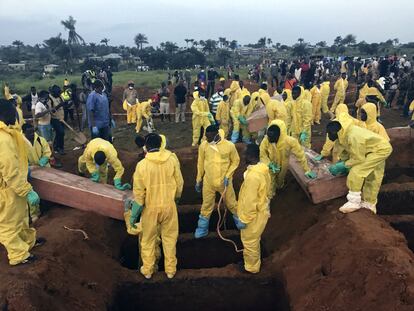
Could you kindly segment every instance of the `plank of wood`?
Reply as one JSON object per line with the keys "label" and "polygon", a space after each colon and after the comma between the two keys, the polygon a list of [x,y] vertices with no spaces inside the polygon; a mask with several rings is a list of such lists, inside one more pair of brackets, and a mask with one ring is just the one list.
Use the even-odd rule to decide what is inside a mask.
{"label": "plank of wood", "polygon": [[334,176],[329,173],[328,168],[332,163],[325,159],[319,162],[313,160],[314,157],[318,155],[315,151],[305,148],[305,153],[310,169],[317,174],[317,179],[311,180],[304,175],[305,173],[300,164],[292,154],[289,160],[289,169],[301,187],[313,203],[316,204],[347,195],[348,190],[346,186],[346,176]]}
{"label": "plank of wood", "polygon": [[78,209],[93,212],[116,219],[123,220],[124,206],[124,202],[127,198],[132,196],[132,191],[121,191],[117,190],[111,185],[107,185],[95,183],[86,178],[51,168],[47,168],[31,167],[31,177],[30,182],[35,190],[39,195],[41,199]]}

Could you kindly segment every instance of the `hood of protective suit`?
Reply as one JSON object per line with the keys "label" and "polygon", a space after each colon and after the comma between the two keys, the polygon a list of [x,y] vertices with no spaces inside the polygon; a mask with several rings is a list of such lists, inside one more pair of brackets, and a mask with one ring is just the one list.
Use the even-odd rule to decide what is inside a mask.
{"label": "hood of protective suit", "polygon": [[162,145],[161,143],[160,151],[156,152],[149,152],[147,153],[145,158],[152,162],[157,163],[163,163],[167,161],[172,154],[172,152],[168,150],[164,149],[162,149]]}
{"label": "hood of protective suit", "polygon": [[279,119],[274,119],[268,126],[268,128],[273,125],[278,126],[280,130],[280,134],[277,144],[276,142],[277,149],[281,149],[279,150],[283,149],[281,148],[284,143],[287,136],[287,129],[286,125],[284,121]]}
{"label": "hood of protective suit", "polygon": [[259,162],[257,165],[251,165],[247,167],[247,171],[252,172],[256,172],[260,174],[266,175],[269,174],[269,170],[268,165]]}
{"label": "hood of protective suit", "polygon": [[343,113],[347,113],[345,114],[349,115],[349,111],[347,105],[343,103],[339,103],[335,111],[336,116],[338,116]]}
{"label": "hood of protective suit", "polygon": [[334,120],[338,121],[340,123],[342,128],[341,129],[338,133],[338,139],[341,145],[344,145],[345,140],[346,136],[346,133],[348,129],[353,123],[352,117],[351,119],[350,116],[344,113],[342,113]]}
{"label": "hood of protective suit", "polygon": [[249,106],[255,106],[256,103],[260,96],[259,92],[253,92],[250,96],[251,98],[249,104]]}
{"label": "hood of protective suit", "polygon": [[230,96],[231,90],[232,89],[228,88],[224,90],[224,92],[223,97],[225,95]]}
{"label": "hood of protective suit", "polygon": [[292,97],[291,96],[292,100],[299,102],[304,99],[305,95],[305,89],[301,86],[300,85],[301,92],[299,96],[296,100],[292,99],[294,98]]}
{"label": "hood of protective suit", "polygon": [[167,144],[165,135],[161,134],[160,133],[161,141],[160,151],[162,151],[166,149],[166,144]]}
{"label": "hood of protective suit", "polygon": [[240,90],[240,86],[238,81],[233,81],[230,86],[230,89],[232,93],[236,92],[239,88]]}
{"label": "hood of protective suit", "polygon": [[283,93],[287,94],[287,98],[286,101],[293,100],[292,95],[292,93],[290,89],[284,89],[282,93],[283,96]]}
{"label": "hood of protective suit", "polygon": [[368,125],[370,125],[376,122],[377,114],[377,109],[375,104],[371,103],[367,103],[363,105],[362,108],[367,114],[367,120],[364,122]]}

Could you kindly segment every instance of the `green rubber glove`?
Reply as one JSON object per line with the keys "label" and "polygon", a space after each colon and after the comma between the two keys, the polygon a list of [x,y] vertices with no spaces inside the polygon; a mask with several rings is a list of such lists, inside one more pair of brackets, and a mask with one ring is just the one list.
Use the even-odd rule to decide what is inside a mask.
{"label": "green rubber glove", "polygon": [[215,121],[214,116],[210,113],[209,112],[207,116],[208,118],[211,123],[215,123]]}
{"label": "green rubber glove", "polygon": [[114,185],[117,190],[126,191],[124,190],[129,190],[131,189],[131,185],[128,183],[122,184],[121,180],[120,178],[116,178],[115,180],[114,178]]}
{"label": "green rubber glove", "polygon": [[342,161],[340,161],[335,164],[330,166],[329,169],[330,173],[335,176],[341,175],[345,175],[348,174],[349,170],[349,168],[344,165],[346,164]]}
{"label": "green rubber glove", "polygon": [[45,167],[49,162],[49,158],[45,156],[42,156],[39,160],[38,164],[39,164],[40,167]]}
{"label": "green rubber glove", "polygon": [[280,172],[281,168],[276,164],[272,162],[268,165],[269,168],[272,172],[273,173],[275,174]]}
{"label": "green rubber glove", "polygon": [[314,160],[319,162],[320,161],[325,157],[321,155],[319,155],[315,157]]}
{"label": "green rubber glove", "polygon": [[248,124],[246,118],[243,116],[239,116],[238,118],[239,122],[243,125],[247,125]]}
{"label": "green rubber glove", "polygon": [[141,214],[143,210],[143,206],[134,201],[133,200],[131,208],[130,225],[134,228],[136,228],[136,223],[140,221],[139,220]]}
{"label": "green rubber glove", "polygon": [[97,171],[96,171],[92,173],[91,176],[90,180],[94,182],[99,182],[100,176],[99,172]]}
{"label": "green rubber glove", "polygon": [[317,174],[316,173],[312,171],[309,171],[305,173],[305,176],[310,179],[315,179],[317,178]]}
{"label": "green rubber glove", "polygon": [[27,195],[27,202],[31,205],[33,206],[41,204],[40,203],[40,198],[38,194],[33,190],[31,190]]}
{"label": "green rubber glove", "polygon": [[304,131],[300,133],[299,140],[302,145],[309,137],[307,132]]}

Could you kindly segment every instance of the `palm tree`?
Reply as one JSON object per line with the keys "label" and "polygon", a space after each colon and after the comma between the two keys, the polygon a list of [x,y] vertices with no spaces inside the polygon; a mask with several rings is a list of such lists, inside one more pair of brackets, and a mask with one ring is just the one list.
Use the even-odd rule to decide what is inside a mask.
{"label": "palm tree", "polygon": [[341,40],[342,45],[348,46],[356,43],[356,36],[352,34],[349,34],[345,36],[342,41]]}
{"label": "palm tree", "polygon": [[14,40],[12,43],[13,46],[16,46],[17,49],[20,49],[20,47],[24,46],[23,42],[19,40]]}
{"label": "palm tree", "polygon": [[90,43],[89,44],[90,48],[92,53],[95,54],[96,52],[96,50],[97,44],[92,42]]}
{"label": "palm tree", "polygon": [[296,40],[300,43],[298,44],[303,44],[304,41],[306,41],[302,38],[298,38],[298,40]]}
{"label": "palm tree", "polygon": [[68,32],[68,40],[67,38],[68,45],[76,45],[81,43],[85,44],[85,42],[83,38],[77,33],[75,28],[76,20],[71,16],[69,16],[68,20],[65,20],[61,21],[61,23]]}
{"label": "palm tree", "polygon": [[108,46],[108,42],[111,40],[107,38],[104,38],[99,42],[105,45],[106,46]]}
{"label": "palm tree", "polygon": [[399,43],[399,39],[398,38],[394,38],[393,41],[393,43],[396,47]]}
{"label": "palm tree", "polygon": [[238,45],[238,42],[236,40],[232,40],[229,44],[229,48],[234,51],[235,51]]}
{"label": "palm tree", "polygon": [[325,48],[327,45],[326,41],[319,41],[321,42],[317,42],[315,45],[321,48]]}
{"label": "palm tree", "polygon": [[134,39],[135,43],[140,50],[142,50],[143,46],[143,44],[148,44],[148,39],[146,35],[144,34],[138,33],[135,37]]}
{"label": "palm tree", "polygon": [[273,42],[271,38],[269,38],[267,39],[267,43],[270,47]]}
{"label": "palm tree", "polygon": [[193,40],[192,44],[196,49],[197,47],[200,43],[198,41],[194,40]]}
{"label": "palm tree", "polygon": [[224,46],[226,41],[227,41],[225,37],[219,37],[219,40],[220,48],[224,48],[222,47]]}
{"label": "palm tree", "polygon": [[341,45],[343,40],[341,36],[337,36],[334,40],[334,45],[338,45],[337,46]]}
{"label": "palm tree", "polygon": [[188,43],[191,42],[191,39],[185,39],[184,41],[186,42],[187,47],[188,49]]}

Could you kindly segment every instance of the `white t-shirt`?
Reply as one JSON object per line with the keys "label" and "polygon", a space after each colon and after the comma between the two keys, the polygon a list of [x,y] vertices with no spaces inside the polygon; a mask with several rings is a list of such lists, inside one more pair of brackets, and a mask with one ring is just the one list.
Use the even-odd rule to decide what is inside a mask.
{"label": "white t-shirt", "polygon": [[[42,117],[37,119],[39,125],[49,125],[51,120],[51,116],[50,113],[48,113]],[[40,113],[44,112],[48,110],[44,104],[42,102],[38,101],[35,106],[35,115],[39,113]]]}
{"label": "white t-shirt", "polygon": [[31,92],[30,96],[31,94],[31,109],[34,110],[35,110],[35,107],[38,101],[38,95],[37,93],[33,95]]}

